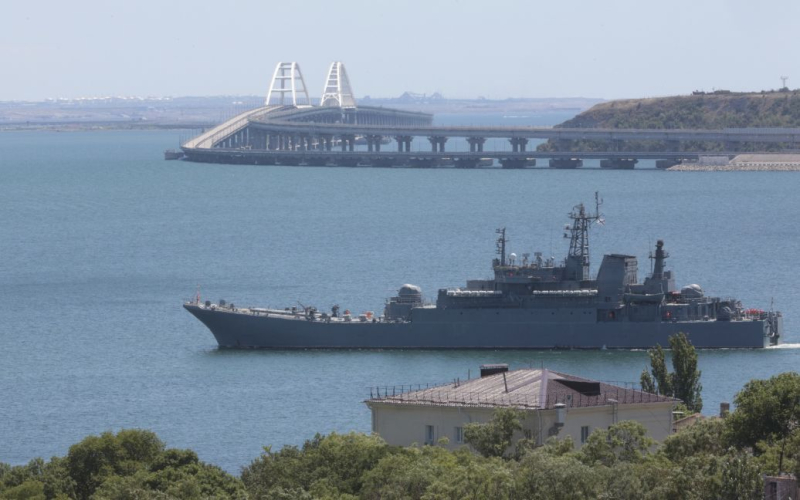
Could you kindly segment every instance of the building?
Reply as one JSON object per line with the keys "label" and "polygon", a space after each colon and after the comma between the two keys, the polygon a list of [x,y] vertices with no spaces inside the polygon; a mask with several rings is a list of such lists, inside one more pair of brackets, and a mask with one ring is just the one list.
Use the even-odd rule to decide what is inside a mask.
{"label": "building", "polygon": [[516,408],[524,411],[526,415],[522,423],[524,435],[533,437],[539,445],[552,436],[560,438],[570,435],[577,448],[585,443],[592,431],[599,428],[604,429],[617,422],[627,420],[637,421],[646,427],[649,436],[660,442],[672,433],[672,411],[677,400],[633,389],[590,380],[545,369],[524,369],[508,371],[508,365],[482,365],[480,378],[465,381],[455,380],[451,383],[429,387],[411,388],[407,386],[373,388],[371,398],[365,402],[372,412],[372,429],[391,445],[434,444],[447,437],[451,449],[463,446],[463,431],[466,424],[475,422],[482,423],[489,421],[496,408]]}

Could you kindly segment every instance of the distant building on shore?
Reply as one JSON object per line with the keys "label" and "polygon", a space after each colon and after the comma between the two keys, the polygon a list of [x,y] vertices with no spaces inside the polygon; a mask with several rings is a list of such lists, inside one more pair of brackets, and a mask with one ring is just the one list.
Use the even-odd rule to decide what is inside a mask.
{"label": "distant building on shore", "polygon": [[595,429],[604,429],[615,423],[626,420],[637,421],[643,425],[651,438],[661,441],[672,433],[673,408],[678,401],[673,398],[643,392],[632,387],[624,387],[586,379],[545,369],[524,369],[509,371],[507,365],[482,365],[480,378],[429,387],[386,387],[374,388],[370,399],[365,402],[372,412],[372,431],[378,434],[391,445],[434,444],[446,437],[449,442],[446,447],[453,449],[464,445],[464,426],[472,422],[484,423],[490,420],[496,408],[514,408],[524,411],[523,435],[534,438],[539,445],[551,437],[563,438],[570,435],[577,448],[581,447]]}

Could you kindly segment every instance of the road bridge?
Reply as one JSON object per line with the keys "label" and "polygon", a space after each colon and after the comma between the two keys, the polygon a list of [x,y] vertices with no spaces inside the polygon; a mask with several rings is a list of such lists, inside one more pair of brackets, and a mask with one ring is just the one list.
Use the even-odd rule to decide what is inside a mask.
{"label": "road bridge", "polygon": [[[606,168],[632,168],[639,159],[656,159],[666,163],[697,159],[704,154],[719,156],[738,154],[743,144],[763,146],[766,151],[771,145],[780,144],[800,148],[800,128],[692,129],[610,129],[586,128],[433,126],[431,114],[357,104],[345,67],[340,61],[331,64],[319,105],[312,105],[299,65],[294,62],[281,62],[277,66],[263,107],[245,112],[184,143],[181,150],[189,161],[299,165],[318,164],[347,165],[428,165],[457,164],[464,167],[475,166],[487,160],[498,160],[504,167],[517,168],[533,165],[536,159],[549,158],[551,166],[565,168],[579,167],[584,159],[601,159]],[[566,141],[595,141],[609,144],[608,152],[583,151],[543,152],[529,151],[530,140],[552,140],[556,149]],[[667,145],[667,152],[624,151],[630,141],[657,141]],[[727,151],[710,153],[680,151],[685,143],[721,143]],[[509,151],[493,151],[485,149],[487,139],[507,139]],[[448,141],[454,138],[464,139],[470,152],[448,152]],[[415,138],[424,138],[429,145],[428,153],[412,152],[411,145]],[[366,151],[358,151],[356,143],[366,144]]]}

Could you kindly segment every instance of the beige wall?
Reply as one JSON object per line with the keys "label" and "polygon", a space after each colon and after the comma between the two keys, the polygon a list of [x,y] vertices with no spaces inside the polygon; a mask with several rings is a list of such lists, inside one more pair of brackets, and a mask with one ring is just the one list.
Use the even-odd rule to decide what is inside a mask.
{"label": "beige wall", "polygon": [[[490,408],[472,408],[368,402],[372,412],[372,429],[391,445],[408,446],[415,443],[421,445],[426,443],[426,426],[431,425],[434,429],[434,443],[444,436],[449,439],[448,448],[453,449],[464,445],[456,441],[456,428],[472,422],[483,423],[489,421],[494,410]],[[560,438],[570,435],[577,448],[581,446],[581,428],[587,425],[590,432],[598,428],[604,429],[616,422],[627,420],[638,421],[647,428],[649,436],[660,442],[672,432],[672,402],[618,405],[615,420],[613,405],[567,409],[564,427],[556,427],[556,410],[528,411],[522,428],[536,438],[539,443],[554,435]]]}

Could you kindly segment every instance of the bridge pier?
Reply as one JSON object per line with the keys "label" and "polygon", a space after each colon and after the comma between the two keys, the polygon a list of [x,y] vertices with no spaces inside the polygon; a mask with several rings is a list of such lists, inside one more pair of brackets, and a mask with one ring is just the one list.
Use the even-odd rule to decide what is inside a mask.
{"label": "bridge pier", "polygon": [[353,152],[354,150],[355,136],[351,134],[352,135],[342,135],[340,136],[342,152]]}
{"label": "bridge pier", "polygon": [[309,135],[302,134],[298,136],[298,142],[299,150],[302,151],[307,151],[311,149],[311,139]]}
{"label": "bridge pier", "polygon": [[315,149],[327,151],[332,151],[333,143],[333,136],[326,134],[321,134],[316,136],[317,142],[317,148]]}
{"label": "bridge pier", "polygon": [[441,136],[432,136],[428,138],[432,146],[432,152],[436,153],[437,152],[445,152],[445,144],[449,137]]}
{"label": "bridge pier", "polygon": [[398,147],[398,152],[411,152],[411,148],[412,136],[399,135],[395,137]]}
{"label": "bridge pier", "polygon": [[566,169],[572,169],[582,167],[583,163],[582,159],[576,158],[552,158],[549,162],[549,168]]}
{"label": "bridge pier", "polygon": [[437,158],[429,157],[417,157],[409,159],[409,166],[413,168],[433,168],[439,166],[439,161]]}
{"label": "bridge pier", "polygon": [[480,162],[480,158],[456,158],[454,161],[455,168],[476,168]]}
{"label": "bridge pier", "polygon": [[366,135],[365,137],[366,143],[367,141],[368,152],[380,152],[381,142],[383,138],[381,135]]}
{"label": "bridge pier", "polygon": [[604,159],[600,161],[601,168],[608,169],[633,169],[638,162],[638,159],[634,158],[611,158],[609,159]]}
{"label": "bridge pier", "polygon": [[481,137],[468,137],[467,141],[470,147],[470,152],[483,152],[484,142],[485,144],[486,139]]}
{"label": "bridge pier", "polygon": [[512,147],[512,152],[516,153],[519,152],[525,152],[528,141],[528,139],[524,138],[510,138],[509,141]]}
{"label": "bridge pier", "polygon": [[524,168],[529,165],[527,159],[521,158],[502,158],[499,160],[503,169],[519,169]]}

